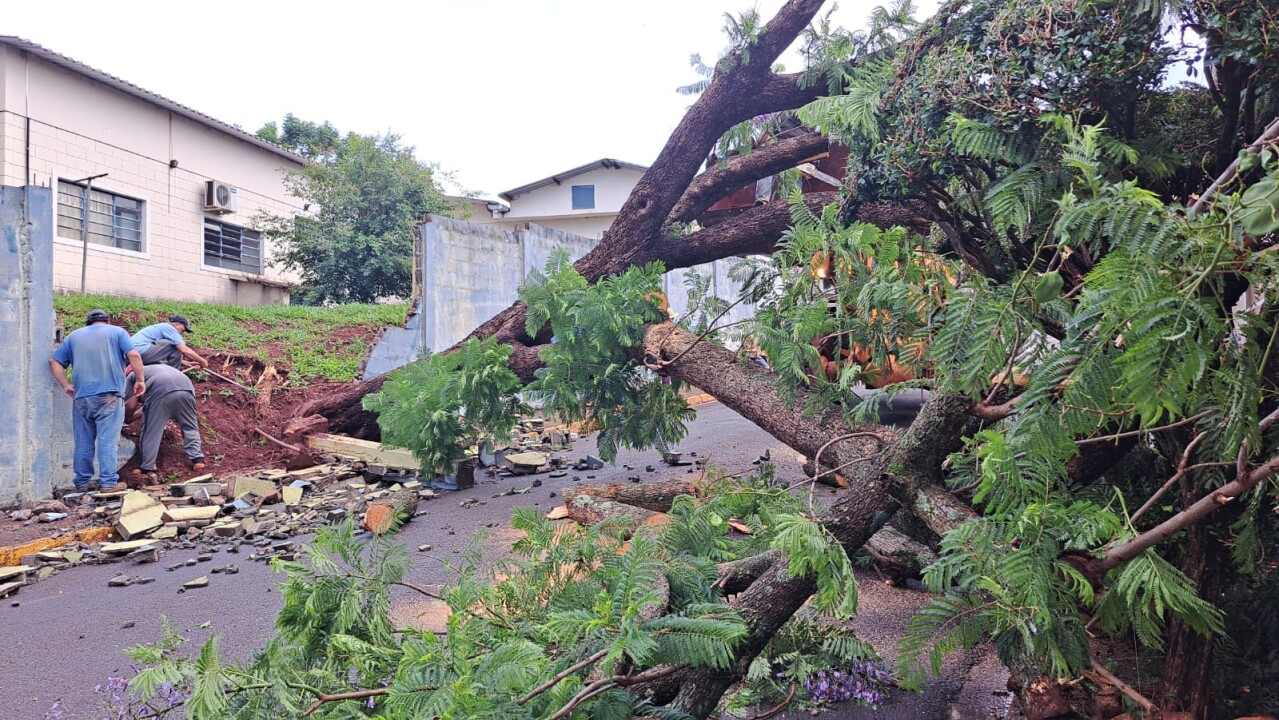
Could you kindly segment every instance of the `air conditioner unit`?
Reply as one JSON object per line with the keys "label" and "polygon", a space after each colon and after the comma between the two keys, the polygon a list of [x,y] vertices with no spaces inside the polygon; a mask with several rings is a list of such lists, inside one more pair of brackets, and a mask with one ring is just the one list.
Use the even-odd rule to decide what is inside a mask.
{"label": "air conditioner unit", "polygon": [[208,180],[206,184],[206,188],[204,196],[204,210],[221,214],[237,212],[237,190],[234,186],[215,180]]}

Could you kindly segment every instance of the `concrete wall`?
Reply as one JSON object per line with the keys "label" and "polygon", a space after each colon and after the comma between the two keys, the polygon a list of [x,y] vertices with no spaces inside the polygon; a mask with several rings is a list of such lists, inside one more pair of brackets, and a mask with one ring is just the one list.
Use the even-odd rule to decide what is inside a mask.
{"label": "concrete wall", "polygon": [[[530,271],[543,269],[553,249],[563,248],[574,261],[593,249],[598,240],[530,224],[519,230],[507,231],[493,225],[481,225],[432,216],[429,222],[419,226],[419,257],[423,272],[423,289],[421,301],[421,346],[435,352],[447,349],[518,299],[518,290]],[[725,260],[693,268],[703,274],[713,274],[717,295],[730,301],[738,297],[739,287],[728,278],[728,269],[733,261]],[[687,291],[683,282],[685,270],[676,270],[663,277],[664,290],[674,311],[678,314],[687,310]],[[733,310],[721,323],[744,318],[753,314],[753,307],[742,303]]]}
{"label": "concrete wall", "polygon": [[503,310],[518,298],[518,290],[530,270],[543,268],[553,249],[564,248],[575,261],[595,246],[595,241],[535,225],[516,231],[507,231],[493,225],[481,225],[435,216],[418,228],[421,239],[419,252],[424,276],[421,310],[422,346],[434,352],[448,348],[485,321]]}
{"label": "concrete wall", "polygon": [[52,302],[53,250],[52,244],[53,228],[49,222],[52,193],[46,188],[24,188],[0,186],[0,346],[9,349],[4,376],[5,391],[0,393],[0,505],[0,508],[48,494],[55,488],[71,484],[71,403],[53,381],[46,363],[55,346],[56,320]]}
{"label": "concrete wall", "polygon": [[[229,133],[191,120],[96,81],[7,46],[0,46],[0,185],[30,184],[55,188],[54,203],[46,213],[55,220],[57,179],[71,181],[105,172],[110,175],[94,182],[96,188],[143,201],[143,248],[138,252],[89,243],[87,285],[88,292],[245,305],[287,301],[287,290],[271,284],[295,279],[266,266],[258,277],[204,265],[203,224],[205,216],[240,227],[253,228],[259,211],[288,216],[302,212],[302,201],[287,194],[282,170],[300,170],[301,163],[250,143]],[[82,247],[78,240],[59,236],[54,232],[54,286],[59,290],[79,290]],[[227,182],[238,189],[238,212],[222,215],[205,215],[202,199],[206,180]],[[263,239],[264,262],[272,256],[273,248]]]}

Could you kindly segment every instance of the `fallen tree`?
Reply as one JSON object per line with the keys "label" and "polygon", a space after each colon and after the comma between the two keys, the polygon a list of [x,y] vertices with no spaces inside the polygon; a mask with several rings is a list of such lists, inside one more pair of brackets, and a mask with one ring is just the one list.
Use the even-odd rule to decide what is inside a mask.
{"label": "fallen tree", "polygon": [[[572,266],[555,261],[527,285],[523,300],[479,327],[460,347],[481,349],[474,363],[453,368],[463,382],[494,378],[548,395],[549,410],[598,421],[605,456],[624,446],[666,448],[679,440],[688,411],[673,393],[646,379],[649,371],[700,387],[850,485],[827,505],[814,503],[773,536],[775,553],[738,558],[720,574],[740,631],[716,662],[688,662],[592,647],[556,666],[551,684],[581,675],[581,689],[547,712],[557,718],[618,689],[705,718],[811,596],[827,609],[848,607],[847,559],[897,513],[914,518],[942,555],[924,574],[936,597],[905,637],[903,676],[913,683],[956,647],[991,638],[1032,699],[1038,678],[1108,677],[1095,668],[1088,624],[1159,647],[1165,637],[1222,633],[1223,613],[1196,593],[1195,582],[1173,564],[1178,533],[1232,516],[1249,540],[1235,556],[1239,566],[1255,561],[1272,529],[1263,489],[1273,479],[1274,310],[1264,304],[1255,317],[1232,313],[1237,285],[1267,288],[1273,277],[1275,170],[1258,151],[1249,180],[1228,179],[1244,191],[1192,216],[1139,186],[1153,167],[1133,149],[1147,126],[1133,122],[1109,135],[1100,120],[1134,115],[1130,104],[1159,93],[1155,79],[1166,61],[1157,16],[1124,3],[1049,3],[1053,12],[1009,2],[949,3],[886,60],[859,65],[865,44],[806,75],[776,75],[769,66],[817,12],[820,2],[792,0],[756,35],[738,40],[597,248]],[[810,156],[819,140],[780,141],[694,175],[716,141],[739,121],[803,106],[801,120],[839,135],[852,149],[849,186],[840,196],[811,196],[755,208],[719,225],[682,236],[671,229],[751,179]],[[747,294],[761,309],[751,329],[775,369],[742,363],[735,354],[664,319],[652,299],[659,271],[747,253],[772,255],[751,265]],[[871,356],[867,366],[900,363],[935,392],[914,423],[901,432],[862,416],[857,384],[872,369],[852,360],[856,350]],[[389,381],[376,379],[302,411],[327,416],[340,431],[373,436],[374,420],[358,400]],[[658,511],[608,499],[575,503],[581,522],[596,524],[617,516],[656,527]],[[1126,452],[1151,436],[1171,472],[1113,473]],[[929,239],[862,223],[887,203],[895,224],[924,215],[936,230]],[[446,420],[510,402],[502,393],[423,407]],[[1201,676],[1194,687],[1167,687],[1170,710],[1182,694],[1198,714],[1207,702]],[[446,422],[432,425],[434,437],[385,437],[407,445],[452,442],[455,430]],[[1163,510],[1157,500],[1178,484],[1187,507]],[[597,568],[579,559],[555,570],[575,579]],[[1065,706],[1055,699],[1024,710],[1037,718]],[[1049,90],[1039,80],[1043,73],[1075,80]],[[835,339],[833,355],[822,356],[814,340]],[[440,697],[402,682],[396,692]],[[1130,514],[1128,496],[1147,506]]]}

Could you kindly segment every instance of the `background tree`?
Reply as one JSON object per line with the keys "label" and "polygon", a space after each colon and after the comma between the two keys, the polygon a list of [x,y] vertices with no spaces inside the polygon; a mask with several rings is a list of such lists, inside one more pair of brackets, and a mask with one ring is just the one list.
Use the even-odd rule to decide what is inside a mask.
{"label": "background tree", "polygon": [[402,145],[398,135],[341,135],[331,123],[315,124],[287,115],[281,129],[272,121],[256,133],[310,160],[300,172],[288,174],[285,181],[290,193],[309,204],[309,214],[287,217],[265,213],[257,219],[266,236],[280,248],[273,263],[302,276],[293,298],[302,303],[370,302],[389,297],[407,298],[411,291],[413,228],[428,214],[450,214],[456,211],[439,185],[439,170],[415,158],[413,148]]}

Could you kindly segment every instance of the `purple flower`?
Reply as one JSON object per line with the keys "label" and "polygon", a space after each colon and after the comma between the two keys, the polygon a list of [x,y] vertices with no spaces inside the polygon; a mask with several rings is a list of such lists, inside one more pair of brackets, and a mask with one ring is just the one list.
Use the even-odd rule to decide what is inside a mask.
{"label": "purple flower", "polygon": [[833,703],[853,700],[866,705],[877,705],[884,702],[891,680],[890,675],[875,661],[853,661],[847,671],[838,669],[823,669],[805,679],[804,687],[811,699],[817,702]]}

